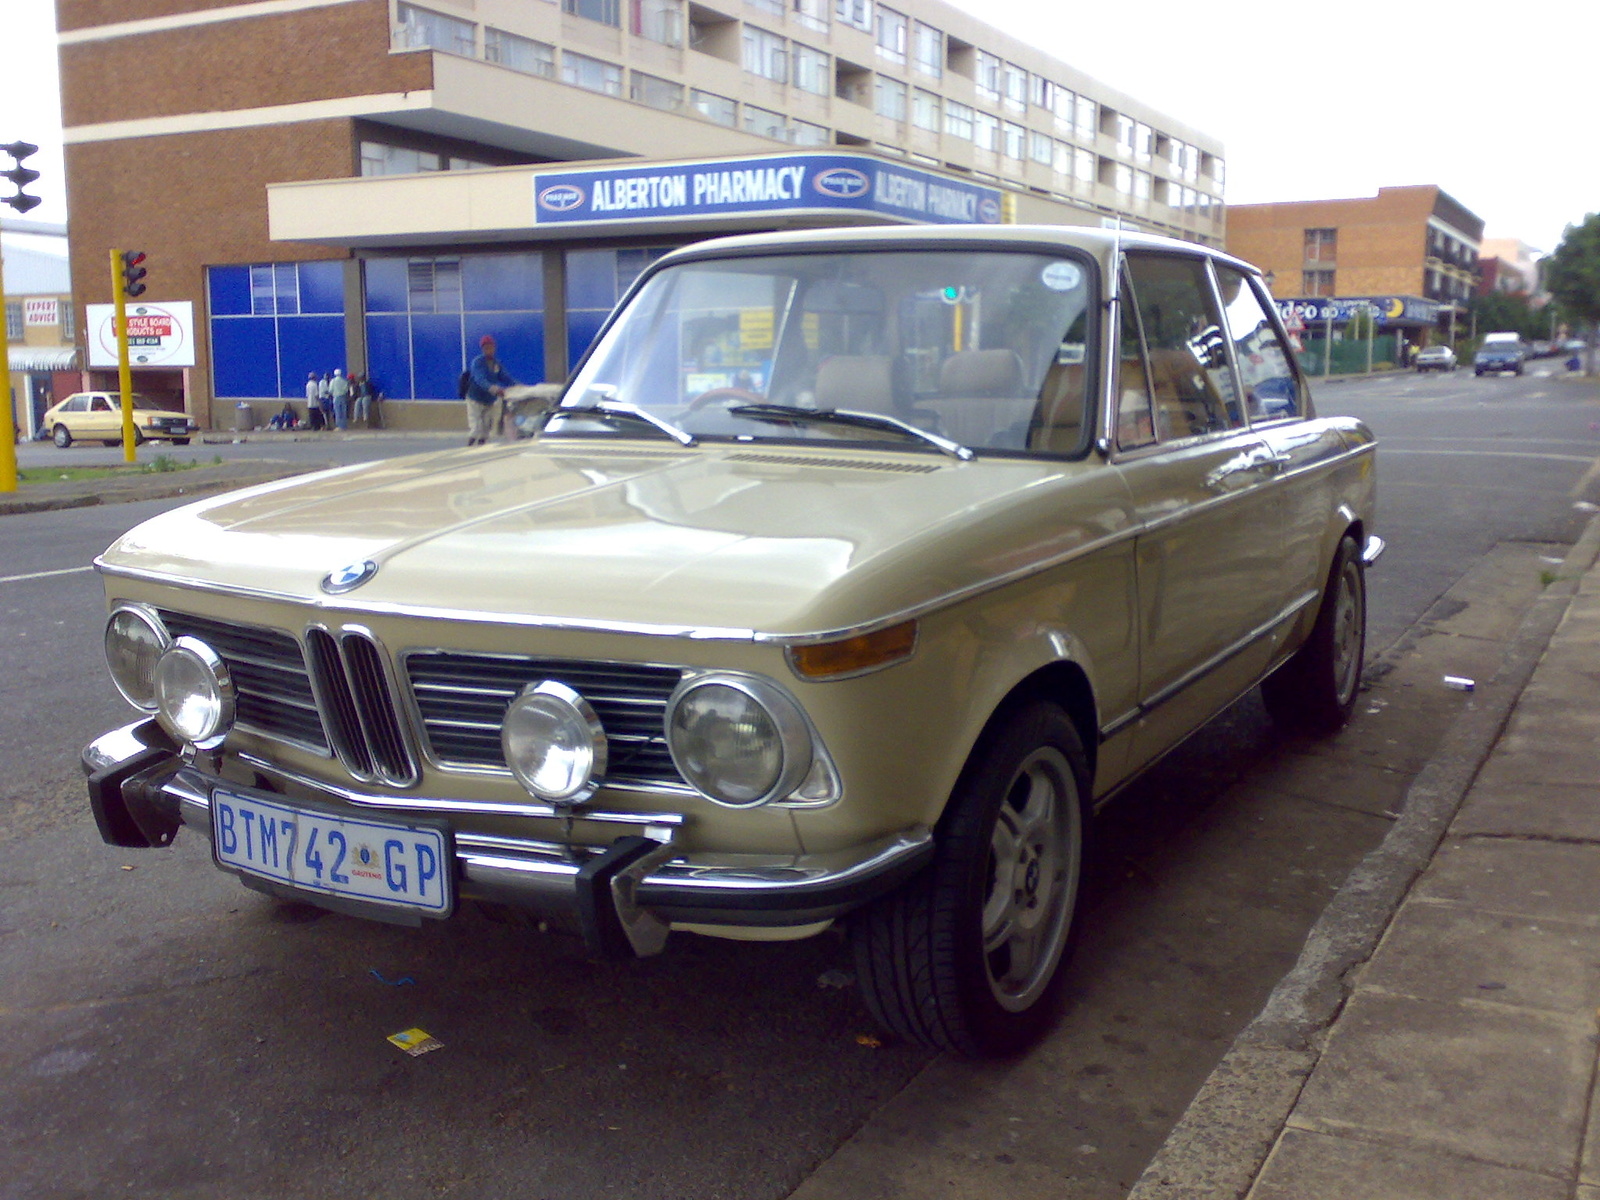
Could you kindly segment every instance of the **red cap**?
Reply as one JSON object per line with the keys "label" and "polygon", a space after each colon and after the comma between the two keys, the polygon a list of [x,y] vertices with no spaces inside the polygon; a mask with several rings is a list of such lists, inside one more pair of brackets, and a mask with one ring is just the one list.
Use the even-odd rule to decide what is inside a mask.
{"label": "red cap", "polygon": [[491,344],[495,342],[493,335],[485,334],[480,339],[480,347]]}

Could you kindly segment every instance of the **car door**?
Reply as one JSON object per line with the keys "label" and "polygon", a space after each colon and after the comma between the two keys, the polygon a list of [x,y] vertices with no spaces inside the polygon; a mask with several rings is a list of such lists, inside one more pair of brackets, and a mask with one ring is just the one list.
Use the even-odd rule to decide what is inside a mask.
{"label": "car door", "polygon": [[93,394],[90,398],[89,412],[83,420],[83,432],[77,436],[92,439],[108,439],[120,436],[120,412],[112,406],[109,397],[103,394]]}
{"label": "car door", "polygon": [[1253,684],[1271,658],[1265,639],[1282,610],[1281,524],[1272,493],[1278,464],[1266,442],[1245,422],[1243,398],[1231,364],[1217,295],[1204,256],[1130,251],[1121,307],[1125,324],[1120,370],[1116,457],[1130,494],[1139,529],[1136,554],[1140,641],[1140,701],[1130,748],[1135,767],[1159,755]]}

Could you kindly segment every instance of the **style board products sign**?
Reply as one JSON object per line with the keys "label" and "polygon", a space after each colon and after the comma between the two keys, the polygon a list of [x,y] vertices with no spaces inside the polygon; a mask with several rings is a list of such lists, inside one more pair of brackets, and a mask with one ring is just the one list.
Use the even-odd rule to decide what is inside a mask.
{"label": "style board products sign", "polygon": [[1000,191],[935,173],[852,155],[797,155],[664,163],[535,174],[533,182],[537,224],[658,221],[724,215],[834,211],[868,212],[918,223],[951,224],[963,223],[998,224],[1001,219]]}
{"label": "style board products sign", "polygon": [[[129,302],[126,308],[130,365],[140,367],[191,367],[195,365],[192,301],[158,304],[140,304]],[[109,304],[87,305],[90,367],[115,367],[119,364],[114,320],[115,306]]]}

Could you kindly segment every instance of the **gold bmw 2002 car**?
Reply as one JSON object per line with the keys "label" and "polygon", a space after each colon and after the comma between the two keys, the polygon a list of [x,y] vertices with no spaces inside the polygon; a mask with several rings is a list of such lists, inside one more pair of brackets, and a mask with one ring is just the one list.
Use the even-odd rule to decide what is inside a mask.
{"label": "gold bmw 2002 car", "polygon": [[446,918],[463,899],[512,905],[580,934],[597,953],[656,954],[674,930],[733,937],[804,937],[846,921],[866,1002],[891,1033],[969,1055],[1012,1051],[1040,1033],[1058,1002],[1094,812],[1139,772],[1258,683],[1275,715],[1313,731],[1338,728],[1351,714],[1363,668],[1366,566],[1383,547],[1373,530],[1375,439],[1357,419],[1318,418],[1257,272],[1220,252],[1172,241],[1069,227],[811,231],[713,240],[666,255],[636,282],[535,438],[338,470],[209,499],[140,525],[97,560],[110,603],[105,648],[117,688],[146,718],[97,739],[83,754],[100,833],[115,846],[165,846],[185,824],[211,838],[216,864],[256,890],[387,920]]}

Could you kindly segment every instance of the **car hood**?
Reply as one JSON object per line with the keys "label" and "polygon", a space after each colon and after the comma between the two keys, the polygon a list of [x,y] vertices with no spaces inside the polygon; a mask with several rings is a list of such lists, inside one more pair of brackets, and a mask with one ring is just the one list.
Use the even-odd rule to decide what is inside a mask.
{"label": "car hood", "polygon": [[[912,453],[717,446],[657,449],[637,442],[545,441],[450,452],[324,472],[203,501],[151,520],[125,535],[98,560],[104,571],[357,610],[533,619],[580,628],[633,628],[714,636],[793,635],[851,629],[907,612],[1054,558],[1127,527],[1130,512],[1115,472],[1104,464],[985,459],[969,462]],[[346,594],[329,594],[322,584],[330,572],[366,561],[376,572]],[[1064,508],[1060,489],[1072,486],[1073,505]]]}

